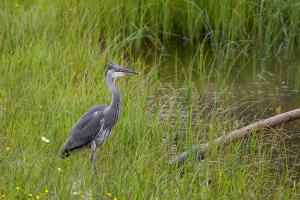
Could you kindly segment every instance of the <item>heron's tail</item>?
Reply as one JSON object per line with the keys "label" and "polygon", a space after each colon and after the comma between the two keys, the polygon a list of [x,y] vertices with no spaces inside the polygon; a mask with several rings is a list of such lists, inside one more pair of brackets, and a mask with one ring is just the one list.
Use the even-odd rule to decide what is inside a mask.
{"label": "heron's tail", "polygon": [[65,143],[61,151],[61,158],[63,159],[69,156],[70,156],[70,149],[69,151],[67,143]]}

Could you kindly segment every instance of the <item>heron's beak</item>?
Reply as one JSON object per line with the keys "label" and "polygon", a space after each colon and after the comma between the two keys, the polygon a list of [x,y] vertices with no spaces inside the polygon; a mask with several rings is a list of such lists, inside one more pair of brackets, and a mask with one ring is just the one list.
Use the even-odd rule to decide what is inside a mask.
{"label": "heron's beak", "polygon": [[128,69],[125,69],[121,72],[125,73],[130,74],[139,74],[139,73]]}
{"label": "heron's beak", "polygon": [[120,70],[113,72],[112,75],[114,77],[121,77],[125,75],[126,74],[140,74],[137,72],[135,72],[131,70],[127,69],[120,69]]}

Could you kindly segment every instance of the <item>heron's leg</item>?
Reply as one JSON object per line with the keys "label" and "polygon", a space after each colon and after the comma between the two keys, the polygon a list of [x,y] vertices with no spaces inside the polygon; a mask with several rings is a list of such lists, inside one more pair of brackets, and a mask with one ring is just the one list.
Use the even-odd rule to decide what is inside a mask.
{"label": "heron's leg", "polygon": [[97,141],[93,140],[91,142],[92,155],[91,159],[92,165],[95,171],[96,166],[95,168],[95,161],[96,147],[96,142]]}

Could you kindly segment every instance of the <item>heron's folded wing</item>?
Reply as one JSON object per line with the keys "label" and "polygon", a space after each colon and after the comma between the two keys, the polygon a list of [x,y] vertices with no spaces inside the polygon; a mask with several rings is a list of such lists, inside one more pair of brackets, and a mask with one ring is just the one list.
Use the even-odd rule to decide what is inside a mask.
{"label": "heron's folded wing", "polygon": [[103,112],[106,107],[105,105],[98,105],[93,107],[82,116],[76,123],[72,129],[70,135],[66,144],[69,150],[78,148],[90,142],[93,138],[101,129],[103,125]]}

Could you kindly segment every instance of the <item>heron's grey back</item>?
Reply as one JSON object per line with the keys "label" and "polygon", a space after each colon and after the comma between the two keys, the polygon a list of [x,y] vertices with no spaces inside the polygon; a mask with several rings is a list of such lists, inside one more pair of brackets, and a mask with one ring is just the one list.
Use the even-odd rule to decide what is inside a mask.
{"label": "heron's grey back", "polygon": [[72,151],[78,148],[81,148],[89,144],[94,137],[98,134],[101,129],[103,125],[103,113],[107,106],[105,105],[100,104],[95,106],[90,109],[82,116],[80,118],[73,127],[70,133],[70,135],[63,147],[61,153],[61,157],[66,157],[69,151]]}

